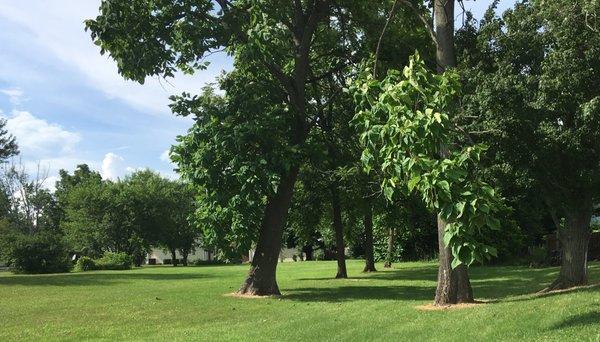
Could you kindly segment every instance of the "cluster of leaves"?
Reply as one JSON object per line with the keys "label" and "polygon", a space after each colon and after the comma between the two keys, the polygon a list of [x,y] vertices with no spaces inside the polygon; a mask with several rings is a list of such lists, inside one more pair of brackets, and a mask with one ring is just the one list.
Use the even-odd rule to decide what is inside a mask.
{"label": "cluster of leaves", "polygon": [[462,263],[471,264],[476,261],[482,261],[497,254],[495,247],[479,242],[487,230],[500,230],[500,224],[497,214],[502,204],[500,197],[492,187],[476,176],[476,169],[482,153],[486,150],[484,145],[453,146],[457,133],[448,114],[459,89],[458,76],[451,72],[436,76],[427,70],[419,55],[415,54],[402,72],[390,71],[385,79],[381,81],[375,79],[366,72],[351,87],[358,109],[354,121],[361,133],[360,138],[365,148],[362,155],[362,160],[368,172],[374,169],[381,174],[383,191],[386,198],[391,201],[395,192],[404,193],[418,192],[429,208],[439,214],[440,218],[448,223],[443,240],[446,246],[450,247],[454,256],[453,268]]}
{"label": "cluster of leaves", "polygon": [[101,258],[95,259],[85,256],[78,259],[75,265],[75,270],[79,272],[89,271],[94,270],[122,270],[131,269],[133,262],[132,256],[122,252],[113,253],[115,252],[105,252]]}
{"label": "cluster of leaves", "polygon": [[[597,1],[577,0],[550,1],[538,0],[519,3],[499,17],[492,6],[478,26],[471,20],[458,35],[457,44],[460,57],[459,70],[465,86],[461,125],[470,131],[480,132],[474,138],[489,145],[494,158],[490,170],[496,178],[502,180],[502,193],[508,196],[520,217],[520,225],[525,227],[542,220],[538,225],[558,228],[560,219],[575,212],[589,209],[600,195],[600,85],[600,73],[597,67],[600,62],[600,41],[596,14],[600,12],[600,5]],[[533,234],[542,235],[543,231],[531,229]],[[549,220],[547,212],[551,213],[555,220]],[[538,203],[538,209],[531,204]]]}
{"label": "cluster of leaves", "polygon": [[72,176],[62,171],[61,179],[57,184],[57,194],[63,213],[61,228],[73,250],[91,257],[100,257],[106,252],[121,252],[134,257],[138,265],[152,245],[172,249],[192,249],[196,242],[197,232],[187,219],[193,212],[194,193],[189,186],[183,183],[166,179],[158,174],[147,170],[139,171],[124,179],[115,182],[101,179],[100,175],[92,171],[85,165],[80,165]]}
{"label": "cluster of leaves", "polygon": [[195,217],[199,227],[203,229],[204,242],[226,253],[225,258],[234,258],[249,250],[259,236],[256,227],[260,227],[264,207],[268,197],[274,194],[279,183],[280,175],[288,171],[301,153],[298,148],[290,143],[289,137],[294,134],[289,119],[289,109],[287,105],[273,100],[283,96],[280,90],[269,81],[248,74],[239,69],[225,76],[220,83],[221,89],[227,92],[227,96],[217,95],[212,88],[206,88],[202,94],[194,96],[184,94],[173,98],[172,111],[180,115],[193,117],[195,123],[186,134],[177,138],[178,142],[172,149],[171,158],[178,166],[178,172],[198,190],[198,206]]}
{"label": "cluster of leaves", "polygon": [[66,244],[60,235],[49,231],[38,232],[34,235],[24,234],[8,229],[5,225],[4,228],[0,228],[3,236],[0,240],[1,255],[0,256],[14,271],[22,273],[55,273],[66,272],[71,269],[71,264],[68,258],[68,252]]}

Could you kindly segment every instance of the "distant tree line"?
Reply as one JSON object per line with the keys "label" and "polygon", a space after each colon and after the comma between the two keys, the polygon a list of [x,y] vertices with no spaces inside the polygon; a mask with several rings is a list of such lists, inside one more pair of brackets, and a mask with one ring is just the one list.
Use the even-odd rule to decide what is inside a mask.
{"label": "distant tree line", "polygon": [[137,171],[121,180],[114,181],[102,179],[101,175],[84,164],[77,167],[72,174],[62,169],[54,192],[50,192],[44,184],[45,177],[31,177],[21,165],[5,164],[1,177],[2,214],[0,241],[0,260],[20,272],[42,273],[68,271],[73,264],[74,258],[85,257],[99,259],[107,255],[126,255],[137,267],[143,263],[152,247],[166,249],[172,256],[172,260],[176,260],[176,251],[181,252],[183,265],[187,265],[189,255],[198,247],[199,233],[190,220],[194,212],[194,191],[189,185],[179,181],[170,180],[150,170]]}

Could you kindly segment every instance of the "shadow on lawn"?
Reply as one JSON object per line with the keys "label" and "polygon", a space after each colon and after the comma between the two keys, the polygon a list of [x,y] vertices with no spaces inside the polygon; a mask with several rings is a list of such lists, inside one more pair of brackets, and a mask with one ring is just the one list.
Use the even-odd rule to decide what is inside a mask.
{"label": "shadow on lawn", "polygon": [[600,310],[595,310],[595,311],[584,313],[577,315],[571,316],[559,323],[552,326],[552,330],[559,330],[567,328],[580,327],[591,325],[596,325],[600,324]]}
{"label": "shadow on lawn", "polygon": [[[424,267],[398,268],[348,278],[352,280],[364,280],[368,279],[394,281],[431,281],[431,286],[368,286],[324,288],[302,288],[290,291],[286,298],[310,301],[340,301],[352,299],[405,299],[424,300],[433,299],[435,292],[435,282],[437,278],[437,267],[432,265]],[[487,299],[493,301],[520,301],[536,299],[541,296],[528,296],[524,298],[511,298],[526,295],[532,295],[544,288],[554,280],[558,272],[557,267],[539,269],[511,266],[489,266],[487,267],[473,267],[470,271],[472,287],[476,298]],[[589,266],[590,275],[600,272],[600,264],[594,263]],[[300,278],[299,281],[332,280],[331,276],[320,278]]]}
{"label": "shadow on lawn", "polygon": [[5,286],[23,285],[24,286],[78,286],[101,285],[109,285],[117,283],[142,280],[159,281],[182,280],[201,279],[211,277],[206,274],[173,274],[136,272],[135,269],[130,271],[119,271],[112,273],[96,273],[98,272],[82,273],[48,274],[36,275],[16,275],[4,277],[0,277],[0,285]]}
{"label": "shadow on lawn", "polygon": [[304,288],[284,290],[283,299],[306,302],[340,302],[358,300],[425,300],[432,299],[432,292],[430,288],[426,287],[398,286],[338,286],[340,287],[322,288]]}

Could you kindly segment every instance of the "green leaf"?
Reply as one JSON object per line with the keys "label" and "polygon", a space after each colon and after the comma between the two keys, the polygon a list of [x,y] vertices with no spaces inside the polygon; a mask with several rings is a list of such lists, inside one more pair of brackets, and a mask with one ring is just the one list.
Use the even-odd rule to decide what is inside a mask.
{"label": "green leaf", "polygon": [[465,209],[465,207],[466,203],[464,202],[458,202],[460,203],[456,203],[455,207],[457,212],[458,213],[457,218],[461,218],[463,216]]}
{"label": "green leaf", "polygon": [[393,193],[394,193],[394,189],[392,187],[388,186],[387,186],[385,187],[384,188],[384,196],[389,200],[387,201],[392,201]]}
{"label": "green leaf", "polygon": [[441,181],[437,183],[441,189],[443,189],[446,193],[450,193],[450,186],[448,182],[444,180]]}
{"label": "green leaf", "polygon": [[463,263],[458,259],[459,258],[454,257],[451,264],[452,269],[454,269]]}
{"label": "green leaf", "polygon": [[413,190],[420,181],[421,180],[421,176],[420,175],[416,175],[411,178],[408,183],[408,189],[409,191],[413,191]]}
{"label": "green leaf", "polygon": [[446,247],[449,247],[451,241],[454,236],[454,234],[448,231],[447,231],[444,233],[443,242]]}

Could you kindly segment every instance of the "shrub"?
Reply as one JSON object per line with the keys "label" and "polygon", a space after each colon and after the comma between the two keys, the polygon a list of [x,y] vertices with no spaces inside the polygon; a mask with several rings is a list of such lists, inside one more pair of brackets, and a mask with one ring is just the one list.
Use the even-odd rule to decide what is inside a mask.
{"label": "shrub", "polygon": [[170,259],[163,259],[163,264],[165,265],[172,264],[172,260]]}
{"label": "shrub", "polygon": [[81,272],[86,271],[94,270],[97,269],[97,265],[93,259],[89,257],[83,256],[77,260],[75,267],[75,271]]}
{"label": "shrub", "polygon": [[197,266],[212,265],[220,265],[225,264],[223,261],[215,259],[211,260],[204,260],[198,259],[194,261],[193,260],[193,265]]}
{"label": "shrub", "polygon": [[13,234],[13,243],[11,247],[7,252],[8,260],[14,271],[20,273],[55,273],[68,272],[71,267],[71,263],[68,258],[68,253],[61,236],[51,233],[41,232],[35,235]]}
{"label": "shrub", "polygon": [[549,253],[546,247],[540,246],[535,246],[531,248],[530,255],[530,266],[533,267],[543,267],[548,265],[549,263]]}
{"label": "shrub", "polygon": [[105,252],[103,256],[99,259],[95,260],[96,269],[107,270],[122,270],[131,269],[133,261],[132,257],[124,253]]}

